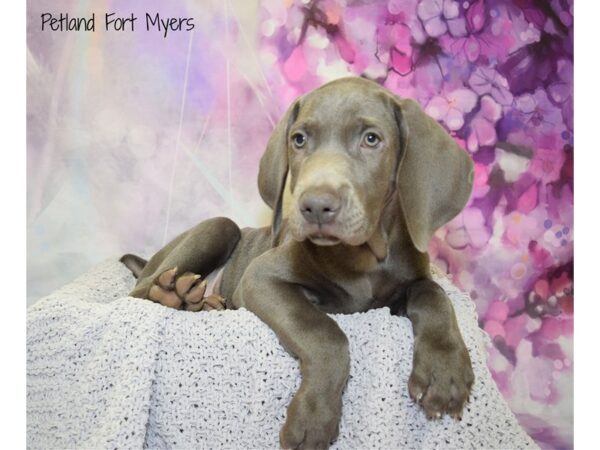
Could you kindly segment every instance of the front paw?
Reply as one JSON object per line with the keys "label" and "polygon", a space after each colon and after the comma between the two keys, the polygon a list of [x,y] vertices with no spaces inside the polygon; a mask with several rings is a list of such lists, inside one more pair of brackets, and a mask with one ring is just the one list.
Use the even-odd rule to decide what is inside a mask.
{"label": "front paw", "polygon": [[408,384],[409,393],[413,401],[420,404],[429,419],[437,419],[446,413],[455,418],[461,420],[464,404],[468,400],[474,377],[468,352],[461,338],[452,341],[449,337],[445,343],[438,340],[429,340],[422,338],[415,345],[413,368]]}
{"label": "front paw", "polygon": [[327,449],[337,437],[339,430],[339,423],[341,415],[341,398],[332,401],[327,399],[322,395],[317,395],[298,392],[288,407],[286,421],[280,432],[280,444],[282,449]]}

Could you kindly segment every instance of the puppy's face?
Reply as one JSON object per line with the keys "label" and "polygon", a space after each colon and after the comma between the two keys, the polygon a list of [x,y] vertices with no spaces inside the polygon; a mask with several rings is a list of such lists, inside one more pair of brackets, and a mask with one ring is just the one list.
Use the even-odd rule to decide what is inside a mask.
{"label": "puppy's face", "polygon": [[288,222],[293,237],[300,242],[307,239],[318,245],[334,245],[340,243],[359,246],[369,240],[376,230],[382,210],[391,193],[399,156],[400,133],[393,107],[388,97],[382,94],[381,89],[366,87],[361,83],[360,89],[353,83],[331,83],[309,94],[298,103],[295,116],[288,127],[287,139],[288,157],[291,180],[292,201]]}

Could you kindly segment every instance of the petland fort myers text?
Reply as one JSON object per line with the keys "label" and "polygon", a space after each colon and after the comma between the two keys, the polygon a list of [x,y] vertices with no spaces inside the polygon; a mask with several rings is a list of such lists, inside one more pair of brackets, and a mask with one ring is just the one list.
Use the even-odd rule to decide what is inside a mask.
{"label": "petland fort myers text", "polygon": [[[158,12],[154,14],[146,13],[142,19],[132,13],[126,16],[121,16],[116,13],[106,13],[98,16],[94,13],[87,17],[74,17],[66,13],[55,14],[51,13],[41,13],[41,27],[42,31],[58,31],[62,32],[71,31],[81,31],[94,32],[98,29],[108,32],[134,32],[139,29],[147,31],[154,31],[162,33],[165,39],[171,32],[189,31],[193,30],[195,26],[193,18],[171,17],[167,17],[161,16]],[[96,18],[100,18],[101,23],[96,22]]]}

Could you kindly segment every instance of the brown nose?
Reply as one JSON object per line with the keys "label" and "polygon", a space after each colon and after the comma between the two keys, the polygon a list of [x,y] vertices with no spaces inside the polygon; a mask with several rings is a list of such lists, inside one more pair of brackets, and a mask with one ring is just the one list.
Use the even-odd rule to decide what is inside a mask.
{"label": "brown nose", "polygon": [[300,198],[299,205],[300,210],[305,219],[310,223],[317,224],[324,224],[331,223],[337,215],[341,206],[341,200],[336,194],[329,190],[319,189],[311,189],[310,191],[304,192]]}

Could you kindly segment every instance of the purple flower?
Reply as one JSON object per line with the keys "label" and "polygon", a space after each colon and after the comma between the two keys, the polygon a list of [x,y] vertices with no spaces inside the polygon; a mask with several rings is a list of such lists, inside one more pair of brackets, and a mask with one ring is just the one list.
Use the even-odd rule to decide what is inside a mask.
{"label": "purple flower", "polygon": [[460,15],[460,9],[459,2],[450,0],[422,0],[417,7],[417,14],[423,23],[425,30],[430,37],[439,37],[448,31],[454,36],[463,36],[467,34],[465,18]]}
{"label": "purple flower", "polygon": [[479,66],[473,73],[469,79],[468,83],[475,92],[480,95],[487,94],[491,94],[494,99],[501,105],[506,106],[510,106],[513,100],[513,96],[509,89],[509,86],[507,80],[491,67],[483,66]]}
{"label": "purple flower", "polygon": [[572,61],[566,59],[562,59],[557,62],[557,80],[549,86],[548,93],[551,99],[555,104],[560,105],[563,119],[569,130],[573,130],[573,65]]}
{"label": "purple flower", "polygon": [[557,71],[557,60],[567,56],[571,58],[568,41],[560,36],[555,36],[545,33],[541,35],[539,42],[525,46],[510,54],[507,60],[498,66],[498,72],[507,78],[509,83],[511,92],[515,95],[520,95],[527,92],[532,92],[538,87],[547,85],[555,75]]}
{"label": "purple flower", "polygon": [[[538,133],[544,136],[546,142],[551,136],[558,135],[564,130],[562,113],[552,102],[544,89],[538,89],[532,94],[525,94],[517,97],[515,104],[516,110],[521,113],[523,123],[531,130],[537,129]],[[553,147],[557,145],[552,145],[548,142],[542,143],[549,147]],[[537,143],[538,147],[541,143],[542,136],[539,136]],[[558,142],[558,139],[553,140]]]}

